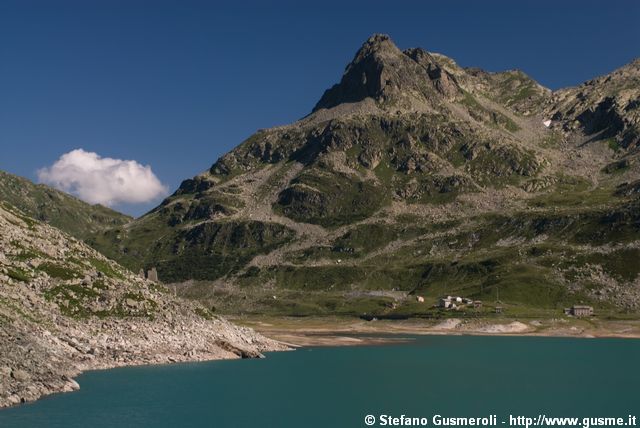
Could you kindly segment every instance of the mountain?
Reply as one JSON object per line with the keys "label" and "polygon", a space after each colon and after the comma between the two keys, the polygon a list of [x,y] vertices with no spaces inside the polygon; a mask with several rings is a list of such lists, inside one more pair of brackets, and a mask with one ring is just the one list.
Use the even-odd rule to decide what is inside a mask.
{"label": "mountain", "polygon": [[640,98],[638,93],[640,86],[640,58],[631,63],[607,75],[589,81],[575,88],[571,88],[559,91],[555,94],[553,105],[547,110],[553,120],[560,122],[564,132],[570,133],[578,131],[587,138],[586,143],[605,139],[613,150],[623,152],[635,158],[640,144]]}
{"label": "mountain", "polygon": [[[150,213],[124,226],[98,233],[89,239],[90,244],[132,269],[156,266],[163,281],[181,283],[179,291],[227,311],[290,314],[344,314],[394,317],[442,315],[429,307],[442,294],[456,294],[493,303],[482,310],[488,314],[497,303],[515,314],[557,315],[564,305],[585,302],[612,316],[638,312],[640,297],[638,234],[639,177],[638,150],[640,91],[638,61],[577,87],[551,92],[520,71],[488,72],[475,68],[463,68],[446,56],[419,49],[400,50],[387,35],[374,35],[364,43],[338,83],[325,92],[309,115],[293,124],[259,131],[215,162],[208,171],[189,179]],[[426,304],[417,302],[416,296],[425,297]]]}
{"label": "mountain", "polygon": [[5,201],[29,216],[52,225],[80,239],[102,230],[122,225],[132,220],[132,218],[100,205],[90,205],[72,196],[42,184],[36,184],[24,178],[0,171],[0,201]]}
{"label": "mountain", "polygon": [[0,206],[0,336],[0,407],[31,401],[46,394],[77,389],[78,385],[72,378],[81,371],[126,365],[260,356],[262,351],[285,349],[280,344],[265,338],[248,329],[234,326],[202,306],[176,297],[163,286],[136,276],[60,230],[28,217],[4,201]]}

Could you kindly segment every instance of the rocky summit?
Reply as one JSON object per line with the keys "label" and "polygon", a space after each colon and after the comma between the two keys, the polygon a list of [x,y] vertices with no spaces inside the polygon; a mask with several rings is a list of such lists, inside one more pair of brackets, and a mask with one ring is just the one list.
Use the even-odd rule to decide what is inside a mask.
{"label": "rocky summit", "polygon": [[262,351],[286,349],[283,345],[265,338],[248,329],[234,326],[201,305],[184,301],[159,284],[136,276],[65,233],[31,218],[4,201],[0,207],[0,352],[0,408],[34,400],[45,394],[74,390],[80,387],[72,378],[82,371],[128,365],[260,356]]}
{"label": "rocky summit", "polygon": [[374,35],[361,46],[338,84],[326,90],[308,116],[292,124],[259,131],[217,161],[206,171],[182,183],[177,191],[148,214],[125,225],[97,231],[86,242],[132,269],[156,267],[161,280],[177,284],[177,291],[228,312],[296,314],[343,314],[389,317],[429,316],[430,306],[440,295],[458,295],[499,305],[514,313],[557,314],[563,306],[580,303],[595,305],[600,312],[615,315],[639,312],[640,284],[637,259],[640,254],[639,216],[640,71],[638,61],[574,88],[550,91],[518,69],[495,73],[460,66],[451,58],[418,48],[400,50],[387,35]]}

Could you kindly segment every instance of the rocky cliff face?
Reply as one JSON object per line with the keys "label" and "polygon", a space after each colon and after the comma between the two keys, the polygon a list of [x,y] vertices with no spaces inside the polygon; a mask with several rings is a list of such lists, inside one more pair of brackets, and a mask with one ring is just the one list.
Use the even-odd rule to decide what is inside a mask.
{"label": "rocky cliff face", "polygon": [[553,101],[547,109],[550,116],[565,133],[570,134],[580,132],[591,141],[607,140],[616,151],[636,152],[640,143],[640,99],[639,95],[640,81],[640,58],[633,62],[607,75],[589,81],[575,88],[569,88],[556,92],[553,97]]}
{"label": "rocky cliff face", "polygon": [[435,299],[439,294],[457,293],[494,301],[499,291],[501,300],[525,307],[554,309],[577,301],[594,302],[614,312],[638,310],[638,272],[632,267],[608,260],[627,260],[635,254],[640,237],[633,219],[637,195],[633,190],[640,171],[637,162],[639,75],[637,61],[619,70],[575,88],[551,92],[520,71],[494,73],[460,67],[449,57],[419,49],[399,50],[387,36],[377,34],[365,42],[346,69],[340,82],[325,92],[310,115],[289,126],[261,130],[215,162],[209,170],[187,181],[155,210],[127,226],[94,235],[90,244],[130,267],[158,265],[160,277],[168,281],[190,281],[182,291],[228,310],[299,314],[316,313],[382,314],[401,316],[423,313],[425,309],[411,304],[413,293]]}
{"label": "rocky cliff face", "polygon": [[5,203],[0,208],[0,345],[0,407],[33,400],[50,393],[75,390],[80,386],[72,378],[81,371],[127,365],[259,356],[264,351],[286,349],[282,345],[258,335],[249,329],[237,327],[218,317],[205,307],[178,298],[163,286],[138,277],[63,232],[28,217],[15,208]]}

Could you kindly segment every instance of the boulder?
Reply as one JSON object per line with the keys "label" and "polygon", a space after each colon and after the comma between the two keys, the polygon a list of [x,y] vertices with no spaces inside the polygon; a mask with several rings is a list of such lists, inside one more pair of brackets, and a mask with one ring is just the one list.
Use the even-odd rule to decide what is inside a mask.
{"label": "boulder", "polygon": [[31,377],[26,371],[18,369],[14,369],[11,373],[11,377],[18,381],[19,382],[24,382],[28,381],[32,378]]}

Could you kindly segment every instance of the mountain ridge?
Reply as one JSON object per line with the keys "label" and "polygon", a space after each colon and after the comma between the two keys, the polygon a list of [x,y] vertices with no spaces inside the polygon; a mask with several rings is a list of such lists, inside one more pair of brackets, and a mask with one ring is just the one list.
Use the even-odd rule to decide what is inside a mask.
{"label": "mountain ridge", "polygon": [[[156,266],[165,281],[189,281],[180,289],[187,295],[230,310],[255,312],[372,314],[383,316],[421,316],[430,311],[410,300],[419,293],[432,303],[441,293],[457,291],[479,299],[493,299],[498,290],[506,303],[535,310],[558,310],[557,306],[579,301],[596,303],[612,311],[637,311],[640,294],[636,271],[605,262],[611,250],[630,258],[640,237],[634,223],[634,184],[638,178],[638,72],[636,62],[576,88],[551,92],[520,71],[492,73],[461,67],[447,57],[417,48],[400,51],[387,36],[373,35],[355,55],[339,83],[326,90],[311,113],[295,123],[257,132],[218,160],[206,171],[182,183],[176,192],[145,216],[124,226],[91,235],[90,244],[133,269]],[[609,229],[613,225],[626,232],[621,235]]]}
{"label": "mountain ridge", "polygon": [[122,225],[134,219],[133,218],[98,204],[94,205],[89,204],[69,194],[43,184],[36,184],[27,179],[4,171],[0,171],[0,199],[16,207],[26,214],[34,218],[45,222],[61,229],[75,237],[81,239],[95,232],[111,227]]}

